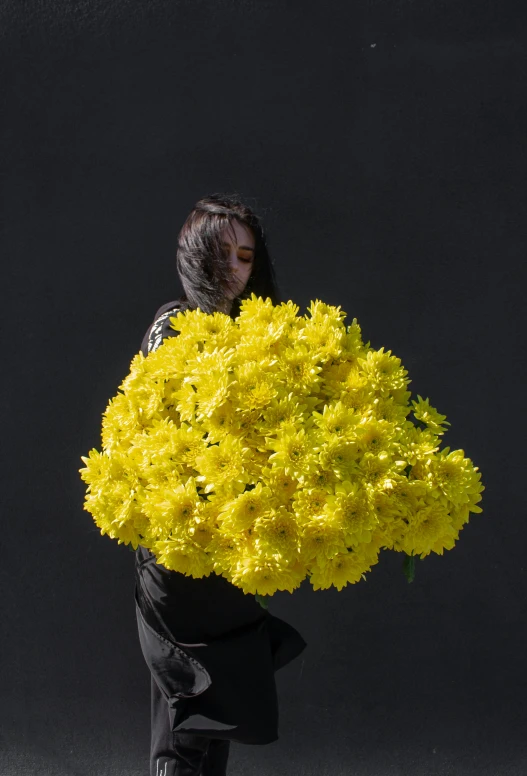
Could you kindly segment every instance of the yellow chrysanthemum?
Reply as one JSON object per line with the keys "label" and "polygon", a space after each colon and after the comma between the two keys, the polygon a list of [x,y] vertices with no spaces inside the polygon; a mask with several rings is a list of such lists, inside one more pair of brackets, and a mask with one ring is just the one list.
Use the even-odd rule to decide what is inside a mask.
{"label": "yellow chrysanthemum", "polygon": [[329,359],[323,363],[319,376],[321,380],[320,387],[320,393],[325,397],[336,400],[342,395],[344,383],[353,367],[351,362],[347,360],[347,354],[343,351],[338,359]]}
{"label": "yellow chrysanthemum", "polygon": [[276,502],[280,504],[287,504],[296,491],[299,485],[299,480],[285,473],[284,469],[263,466],[261,470],[261,477],[263,481],[270,489]]}
{"label": "yellow chrysanthemum", "polygon": [[212,561],[205,551],[193,540],[187,540],[177,537],[170,537],[170,538],[158,541],[153,545],[152,550],[156,556],[159,563],[170,570],[176,571],[185,575],[200,578],[208,576],[213,569]]}
{"label": "yellow chrysanthemum", "polygon": [[147,410],[139,406],[125,394],[117,394],[109,403],[103,415],[101,437],[104,450],[109,454],[123,446],[128,445],[138,432],[145,429],[157,413],[157,409],[162,407],[161,395],[156,391],[154,400],[149,401]]}
{"label": "yellow chrysanthemum", "polygon": [[384,490],[389,496],[392,507],[396,514],[406,517],[418,510],[425,503],[424,500],[429,490],[426,484],[420,480],[408,480],[406,476],[396,475],[388,484],[383,486]]}
{"label": "yellow chrysanthemum", "polygon": [[393,499],[390,491],[386,489],[379,490],[371,488],[368,492],[368,497],[371,510],[376,517],[380,524],[386,524],[392,522],[402,514],[400,507]]}
{"label": "yellow chrysanthemum", "polygon": [[276,395],[262,412],[261,419],[257,422],[256,427],[257,431],[263,436],[270,435],[281,431],[284,424],[291,426],[296,426],[303,422],[306,411],[310,405],[307,401],[301,401],[291,391],[285,396],[283,391],[278,390]]}
{"label": "yellow chrysanthemum", "polygon": [[193,316],[186,316],[185,321],[181,322],[180,313],[169,319],[172,328],[176,331],[184,332],[191,336],[198,341],[204,343],[207,350],[226,349],[230,348],[234,335],[234,325],[230,316],[224,313],[219,312],[215,312],[210,314],[201,314],[197,319],[197,325],[191,320]]}
{"label": "yellow chrysanthemum", "polygon": [[327,503],[328,492],[325,488],[317,487],[305,487],[296,491],[293,496],[292,503],[292,508],[300,524],[311,518],[319,517],[323,515],[325,506]]}
{"label": "yellow chrysanthemum", "polygon": [[230,434],[235,432],[238,422],[235,410],[230,399],[218,406],[207,416],[201,417],[201,423],[202,427],[207,433],[207,442],[214,444],[225,438]]}
{"label": "yellow chrysanthemum", "polygon": [[388,453],[382,451],[378,454],[368,452],[364,453],[358,465],[358,475],[362,480],[365,486],[370,487],[374,487],[381,483],[389,476],[399,474],[398,470],[404,465],[404,461],[400,462],[394,461]]}
{"label": "yellow chrysanthemum", "polygon": [[86,466],[80,470],[81,479],[88,484],[87,492],[90,492],[93,488],[107,483],[111,477],[115,464],[112,457],[106,451],[100,452],[94,448],[89,451],[89,456],[81,456],[81,459]]}
{"label": "yellow chrysanthemum", "polygon": [[352,408],[357,411],[362,410],[363,406],[367,406],[375,398],[375,394],[368,382],[366,375],[360,369],[358,365],[350,367],[345,378],[335,392],[337,397],[343,404],[346,408]]}
{"label": "yellow chrysanthemum", "polygon": [[201,473],[195,477],[196,481],[206,483],[205,492],[216,491],[222,488],[233,488],[242,492],[249,480],[245,466],[249,451],[238,438],[227,437],[215,445],[211,445],[196,457],[195,469]]}
{"label": "yellow chrysanthemum", "polygon": [[186,373],[194,384],[199,385],[201,381],[209,379],[211,375],[217,375],[223,377],[227,377],[235,360],[235,348],[229,347],[216,348],[211,351],[206,350],[196,353],[192,358],[187,360],[186,369]]}
{"label": "yellow chrysanthemum", "polygon": [[293,563],[285,562],[273,555],[269,557],[263,553],[259,555],[253,554],[242,556],[230,576],[230,581],[234,584],[241,587],[246,593],[264,595],[271,595],[278,590],[286,590],[292,593],[295,588],[299,587],[305,576],[305,569],[299,560]]}
{"label": "yellow chrysanthemum", "polygon": [[401,360],[395,356],[391,355],[391,351],[384,352],[384,347],[378,351],[369,351],[365,358],[359,358],[358,361],[364,371],[369,383],[375,391],[379,392],[381,396],[391,392],[399,388],[405,388],[409,381],[405,378],[408,373],[401,365]]}
{"label": "yellow chrysanthemum", "polygon": [[417,428],[409,421],[405,421],[405,433],[400,439],[396,440],[396,449],[399,456],[407,461],[411,465],[415,467],[414,476],[421,476],[417,473],[419,464],[426,465],[426,461],[432,457],[439,448],[437,442],[437,437],[429,430],[424,430]]}
{"label": "yellow chrysanthemum", "polygon": [[367,492],[355,482],[345,480],[336,485],[334,495],[328,495],[326,501],[325,512],[330,515],[341,530],[344,539],[347,544],[356,545],[363,542],[370,542],[372,533],[380,522],[370,503]]}
{"label": "yellow chrysanthemum", "polygon": [[[247,531],[243,531],[236,534],[226,531],[221,531],[218,525],[213,532],[210,542],[207,547],[207,552],[211,560],[215,573],[224,577],[232,582],[232,573],[237,567],[242,553],[249,554],[253,551],[254,547],[251,536]],[[217,501],[221,502],[223,501],[220,497]],[[218,523],[220,519],[218,510]]]}
{"label": "yellow chrysanthemum", "polygon": [[307,308],[307,312],[311,316],[307,320],[307,324],[311,322],[316,323],[322,323],[327,322],[336,327],[342,327],[342,321],[346,318],[346,313],[342,311],[340,306],[337,307],[327,304],[320,300],[316,299],[317,300],[312,300]]}
{"label": "yellow chrysanthemum", "polygon": [[197,456],[201,455],[206,448],[207,443],[204,438],[203,433],[198,426],[194,427],[186,423],[182,423],[175,433],[172,439],[172,445],[167,451],[167,453],[175,463],[179,463],[188,467],[195,469]]}
{"label": "yellow chrysanthemum", "polygon": [[376,397],[368,407],[368,417],[386,421],[394,426],[399,426],[404,423],[408,412],[408,408],[402,405],[397,401],[393,397]]}
{"label": "yellow chrysanthemum", "polygon": [[328,320],[307,323],[301,332],[299,339],[307,344],[309,348],[315,351],[319,360],[338,359],[342,351],[342,341],[345,334],[344,328],[334,328]]}
{"label": "yellow chrysanthemum", "polygon": [[[450,516],[452,523],[453,527],[456,531],[460,531],[467,522],[468,522],[471,509],[468,504],[462,504],[457,506],[450,509]],[[478,512],[481,511],[480,508],[476,508]]]}
{"label": "yellow chrysanthemum", "polygon": [[479,494],[481,489],[480,480],[481,476],[468,458],[464,458],[464,450],[451,451],[448,447],[426,462],[426,469],[425,480],[438,492],[438,496],[445,504],[449,502],[455,506],[469,502],[472,494]]}
{"label": "yellow chrysanthemum", "polygon": [[[462,450],[440,449],[440,439],[449,423],[421,396],[410,404],[407,373],[392,351],[376,350],[364,341],[356,318],[346,327],[344,311],[315,299],[304,317],[292,301],[278,305],[254,295],[242,301],[237,320],[222,313],[206,314],[198,310],[182,311],[169,320],[178,337],[167,337],[151,354],[134,354],[128,374],[102,414],[102,452],[91,449],[80,472],[87,486],[84,506],[102,533],[136,549],[139,544],[151,550],[161,565],[198,578],[215,571],[247,593],[271,594],[278,590],[294,590],[308,574],[314,589],[357,583],[378,560],[381,548],[422,556],[452,549],[471,512],[481,513],[481,474]],[[427,429],[416,428],[407,416],[412,413]]]}
{"label": "yellow chrysanthemum", "polygon": [[195,400],[197,405],[196,418],[198,422],[203,420],[204,417],[212,415],[217,407],[223,406],[229,396],[229,391],[230,381],[228,375],[220,375],[212,373],[209,380],[201,380],[195,392]]}
{"label": "yellow chrysanthemum", "polygon": [[317,426],[328,434],[342,438],[346,438],[352,441],[356,440],[356,429],[361,419],[352,409],[345,406],[341,401],[325,405],[322,413],[313,410],[312,415]]}
{"label": "yellow chrysanthemum", "polygon": [[418,394],[418,401],[411,400],[412,405],[414,408],[414,415],[416,419],[424,422],[435,434],[442,435],[447,430],[442,427],[451,425],[446,419],[446,415],[441,415],[436,409],[430,406],[428,398],[425,400]]}
{"label": "yellow chrysanthemum", "polygon": [[252,348],[255,353],[259,351],[262,355],[276,353],[283,345],[288,343],[304,325],[304,319],[297,319],[298,306],[288,302],[273,308],[270,314],[261,306],[259,313],[249,315],[245,317],[251,306],[251,300],[244,300],[241,306],[241,312],[239,320],[240,341],[238,347],[241,358],[246,357]]}
{"label": "yellow chrysanthemum", "polygon": [[356,358],[365,354],[369,347],[369,342],[364,344],[362,340],[362,333],[361,328],[356,318],[353,318],[352,322],[346,329],[346,334],[343,339],[343,345],[348,357],[352,356]]}
{"label": "yellow chrysanthemum", "polygon": [[291,563],[297,558],[300,547],[300,528],[292,513],[282,505],[270,509],[268,513],[256,519],[254,527],[254,542],[257,550],[264,551],[266,555],[274,555]]}
{"label": "yellow chrysanthemum", "polygon": [[289,389],[301,394],[316,391],[321,381],[319,374],[322,368],[317,362],[316,355],[312,354],[306,346],[300,344],[295,347],[287,347],[280,355],[279,362],[282,372],[284,380]]}
{"label": "yellow chrysanthemum", "polygon": [[312,451],[313,445],[313,438],[302,428],[296,431],[288,427],[284,423],[283,430],[277,438],[266,437],[266,447],[275,451],[269,455],[269,459],[275,468],[281,468],[286,474],[301,480],[316,468],[316,459]]}
{"label": "yellow chrysanthemum", "polygon": [[143,513],[149,517],[152,524],[156,524],[160,530],[168,532],[172,529],[177,536],[185,536],[197,512],[200,502],[200,497],[196,489],[196,485],[193,478],[189,477],[185,483],[146,489],[141,505]]}
{"label": "yellow chrysanthemum", "polygon": [[328,560],[346,551],[346,541],[338,522],[331,516],[327,514],[319,514],[309,518],[302,527],[302,539],[301,554],[303,561],[309,564],[314,558],[320,567],[324,566]]}
{"label": "yellow chrysanthemum", "polygon": [[258,417],[264,408],[268,406],[277,393],[277,389],[266,375],[266,369],[269,365],[265,360],[261,362],[251,361],[245,363],[234,369],[235,380],[232,391],[232,401],[240,412],[258,410]]}
{"label": "yellow chrysanthemum", "polygon": [[234,533],[249,529],[253,526],[255,520],[265,515],[269,512],[271,505],[271,492],[269,488],[262,485],[262,483],[258,483],[256,487],[252,489],[240,494],[234,499],[229,500],[221,507],[220,518],[220,527],[223,532],[227,530]]}
{"label": "yellow chrysanthemum", "polygon": [[323,565],[316,563],[312,566],[310,580],[314,590],[326,589],[333,585],[339,591],[349,583],[355,583],[364,577],[364,573],[370,570],[372,563],[369,558],[365,558],[358,553],[351,550],[339,553],[331,558]]}
{"label": "yellow chrysanthemum", "polygon": [[334,470],[329,468],[317,468],[319,469],[314,469],[305,476],[303,480],[303,486],[308,489],[313,488],[321,489],[329,493],[334,493],[334,489],[337,483],[341,481],[342,477],[337,476]]}
{"label": "yellow chrysanthemum", "polygon": [[325,434],[317,446],[319,465],[321,469],[330,470],[336,475],[338,479],[347,479],[357,468],[356,460],[358,447],[356,442],[331,434]]}
{"label": "yellow chrysanthemum", "polygon": [[453,547],[458,534],[454,528],[445,507],[437,500],[419,509],[411,518],[403,538],[400,543],[401,549],[408,554],[420,554],[421,558],[426,557],[432,550],[433,546],[449,549]]}
{"label": "yellow chrysanthemum", "polygon": [[209,314],[198,308],[194,310],[189,309],[180,311],[174,316],[169,317],[170,327],[175,331],[180,332],[179,340],[180,344],[184,341],[188,340],[189,342],[196,343],[207,339],[209,342],[211,336],[213,337],[232,323],[231,317],[223,313],[217,312]]}
{"label": "yellow chrysanthemum", "polygon": [[243,299],[240,305],[240,310],[239,319],[241,328],[246,327],[256,326],[260,323],[271,324],[276,314],[274,307],[270,298],[263,300],[261,297],[257,298],[255,294],[251,294],[251,298]]}
{"label": "yellow chrysanthemum", "polygon": [[395,452],[396,448],[395,442],[393,438],[393,425],[386,421],[369,417],[361,420],[359,424],[355,428],[358,452],[378,454],[382,451],[390,454]]}
{"label": "yellow chrysanthemum", "polygon": [[177,412],[179,413],[181,420],[191,424],[195,423],[196,417],[195,419],[197,405],[196,390],[191,382],[191,378],[186,378],[180,388],[173,392],[173,400],[175,403]]}
{"label": "yellow chrysanthemum", "polygon": [[280,351],[281,347],[280,336],[274,329],[262,325],[259,329],[248,332],[237,342],[236,349],[236,356],[238,363],[244,363],[251,360],[266,361],[271,369],[274,369],[277,362],[277,355]]}

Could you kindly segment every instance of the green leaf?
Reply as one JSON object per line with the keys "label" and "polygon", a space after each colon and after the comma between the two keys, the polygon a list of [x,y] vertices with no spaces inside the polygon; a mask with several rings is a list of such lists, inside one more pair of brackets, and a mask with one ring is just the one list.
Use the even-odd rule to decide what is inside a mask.
{"label": "green leaf", "polygon": [[256,599],[264,609],[268,609],[268,604],[267,597],[259,594],[255,594]]}

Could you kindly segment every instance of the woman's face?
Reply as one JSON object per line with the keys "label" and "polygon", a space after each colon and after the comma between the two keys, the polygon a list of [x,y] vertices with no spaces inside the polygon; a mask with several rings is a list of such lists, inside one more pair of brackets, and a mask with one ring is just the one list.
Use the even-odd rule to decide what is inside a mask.
{"label": "woman's face", "polygon": [[232,277],[231,287],[226,292],[229,300],[242,293],[251,274],[254,262],[255,248],[255,240],[252,230],[234,219],[230,227],[226,227],[222,233],[223,248],[228,259]]}

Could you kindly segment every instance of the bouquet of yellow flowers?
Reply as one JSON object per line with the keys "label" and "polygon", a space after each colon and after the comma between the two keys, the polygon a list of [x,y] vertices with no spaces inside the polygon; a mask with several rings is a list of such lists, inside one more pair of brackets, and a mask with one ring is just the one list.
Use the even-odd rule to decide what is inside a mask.
{"label": "bouquet of yellow flowers", "polygon": [[179,336],[167,337],[155,352],[134,355],[129,373],[103,413],[102,452],[92,449],[79,472],[88,485],[84,507],[104,534],[135,548],[142,544],[168,569],[199,578],[215,572],[257,598],[282,590],[294,591],[308,575],[314,590],[358,582],[377,561],[382,548],[406,553],[405,574],[413,580],[413,558],[452,549],[471,512],[481,513],[481,475],[463,450],[438,449],[448,421],[421,396],[409,403],[407,372],[391,351],[376,350],[363,343],[356,317],[347,327],[341,309],[315,300],[304,317],[292,301],[276,305],[253,294],[243,302],[236,320],[223,313],[205,314],[199,309],[180,312],[170,322]]}

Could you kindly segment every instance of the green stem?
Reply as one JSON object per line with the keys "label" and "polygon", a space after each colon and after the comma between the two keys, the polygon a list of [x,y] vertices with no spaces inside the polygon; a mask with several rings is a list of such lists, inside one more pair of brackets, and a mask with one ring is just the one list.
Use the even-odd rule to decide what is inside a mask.
{"label": "green stem", "polygon": [[418,556],[405,554],[403,561],[403,571],[409,583],[413,582],[415,577],[415,558]]}

